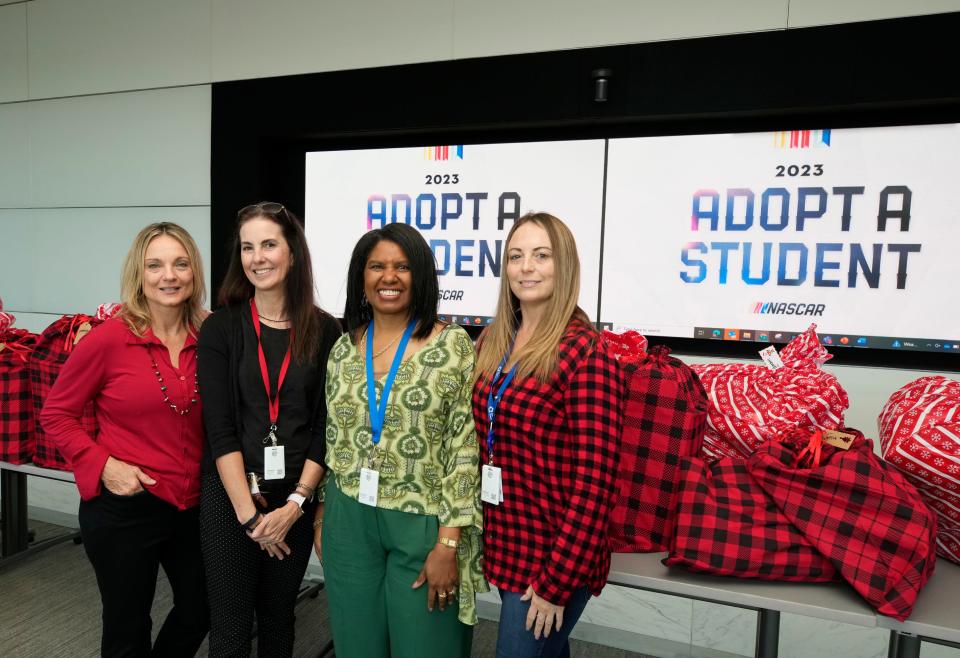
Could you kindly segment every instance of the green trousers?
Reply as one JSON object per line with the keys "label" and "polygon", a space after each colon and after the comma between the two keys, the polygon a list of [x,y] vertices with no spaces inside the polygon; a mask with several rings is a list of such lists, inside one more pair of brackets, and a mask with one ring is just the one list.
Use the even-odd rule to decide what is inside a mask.
{"label": "green trousers", "polygon": [[458,606],[454,601],[442,611],[436,605],[431,613],[427,607],[427,583],[416,589],[412,587],[437,539],[438,517],[370,507],[344,495],[335,484],[335,477],[330,477],[326,489],[324,522],[322,536],[325,580],[336,655],[340,658],[467,658],[471,655],[472,627],[458,621]]}

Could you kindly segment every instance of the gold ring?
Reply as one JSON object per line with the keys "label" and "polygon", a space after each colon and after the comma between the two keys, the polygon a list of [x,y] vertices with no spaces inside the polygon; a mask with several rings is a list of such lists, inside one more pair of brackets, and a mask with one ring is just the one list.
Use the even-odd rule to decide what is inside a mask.
{"label": "gold ring", "polygon": [[443,599],[447,598],[447,594],[445,592],[441,592],[438,596]]}
{"label": "gold ring", "polygon": [[456,589],[452,589],[454,590],[450,590],[446,593],[451,596],[457,595],[456,594]]}

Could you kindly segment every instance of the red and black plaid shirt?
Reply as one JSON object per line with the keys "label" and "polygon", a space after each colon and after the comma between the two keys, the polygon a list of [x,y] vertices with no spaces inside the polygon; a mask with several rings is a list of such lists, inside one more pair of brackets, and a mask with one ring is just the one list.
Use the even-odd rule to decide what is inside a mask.
{"label": "red and black plaid shirt", "polygon": [[[534,378],[515,379],[505,391],[496,412],[494,462],[502,471],[504,501],[498,505],[484,504],[484,574],[490,583],[507,591],[524,592],[530,584],[538,595],[557,605],[565,605],[573,591],[585,586],[598,595],[606,582],[610,566],[610,551],[607,530],[615,489],[624,385],[620,368],[598,335],[580,321],[572,321],[559,345],[557,369],[548,384],[541,384]],[[474,388],[473,407],[484,463],[489,459],[486,444],[488,421],[486,409],[491,382],[482,378]]]}

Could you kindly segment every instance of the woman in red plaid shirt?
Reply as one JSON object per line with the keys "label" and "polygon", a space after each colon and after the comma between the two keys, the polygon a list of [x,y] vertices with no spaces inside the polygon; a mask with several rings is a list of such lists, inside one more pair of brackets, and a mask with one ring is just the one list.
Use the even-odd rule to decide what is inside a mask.
{"label": "woman in red plaid shirt", "polygon": [[606,524],[612,508],[624,386],[618,365],[577,302],[579,295],[579,260],[573,236],[562,221],[544,212],[522,216],[508,233],[496,318],[481,337],[473,409],[483,456],[482,495],[484,502],[484,572],[489,582],[499,588],[502,602],[497,657],[569,656],[568,637],[591,595],[600,594],[611,566]]}

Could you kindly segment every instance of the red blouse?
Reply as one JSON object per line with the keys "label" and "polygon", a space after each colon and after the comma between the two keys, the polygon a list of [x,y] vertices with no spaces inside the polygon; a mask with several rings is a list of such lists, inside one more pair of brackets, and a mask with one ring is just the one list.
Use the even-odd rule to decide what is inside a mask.
{"label": "red blouse", "polygon": [[[86,501],[101,494],[101,473],[109,456],[137,466],[158,482],[148,488],[152,493],[182,510],[199,504],[200,463],[204,439],[199,395],[195,395],[196,340],[189,335],[179,357],[179,368],[173,368],[167,349],[149,329],[142,338],[135,335],[121,318],[112,318],[94,329],[78,343],[62,370],[43,407],[40,421],[72,467],[81,497]],[[100,431],[96,437],[90,436],[80,424],[83,407],[92,399]],[[190,409],[183,417],[163,401],[166,394],[179,409]],[[151,365],[156,362],[167,389],[164,393]]]}
{"label": "red blouse", "polygon": [[[495,418],[494,464],[502,469],[503,502],[498,505],[484,504],[484,573],[489,582],[507,591],[524,592],[530,584],[538,595],[557,605],[565,605],[573,591],[585,586],[598,595],[605,584],[611,564],[607,528],[613,503],[620,436],[624,380],[618,365],[598,335],[578,321],[572,321],[558,348],[558,368],[548,384],[539,384],[535,378],[514,379],[501,398]],[[486,444],[488,421],[486,410],[491,381],[481,378],[474,387],[473,410],[484,464],[489,460]]]}

